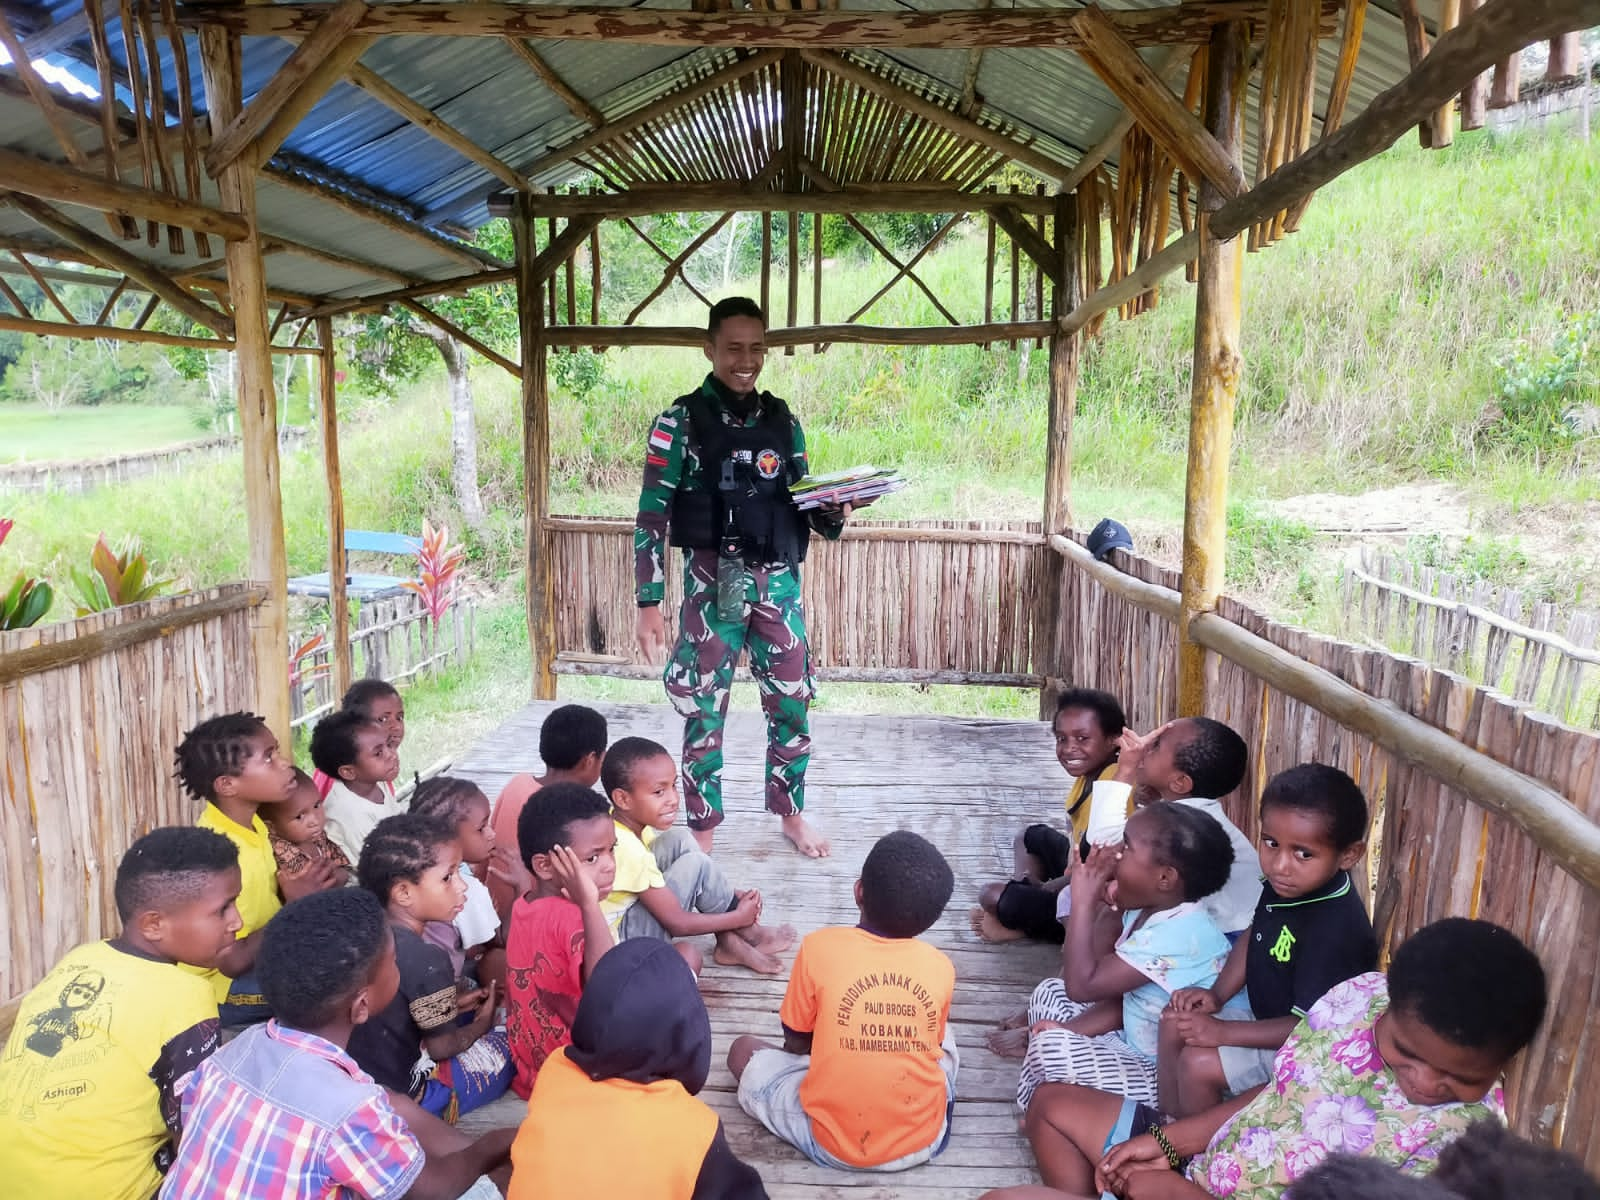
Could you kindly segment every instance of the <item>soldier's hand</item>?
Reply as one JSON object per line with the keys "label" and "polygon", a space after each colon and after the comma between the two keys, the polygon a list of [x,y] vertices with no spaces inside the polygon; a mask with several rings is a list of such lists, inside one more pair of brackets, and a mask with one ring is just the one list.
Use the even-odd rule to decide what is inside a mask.
{"label": "soldier's hand", "polygon": [[659,605],[638,607],[636,621],[636,638],[638,646],[646,664],[658,665],[664,662],[666,650],[664,622]]}

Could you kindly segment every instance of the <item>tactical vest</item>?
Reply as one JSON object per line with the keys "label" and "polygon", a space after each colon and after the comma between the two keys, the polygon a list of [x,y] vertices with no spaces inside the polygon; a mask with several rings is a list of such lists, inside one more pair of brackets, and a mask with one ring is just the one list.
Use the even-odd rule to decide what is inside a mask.
{"label": "tactical vest", "polygon": [[761,396],[759,422],[748,426],[731,426],[721,418],[721,402],[699,390],[676,401],[689,413],[689,431],[699,459],[698,471],[684,477],[674,495],[669,521],[670,544],[689,549],[712,549],[728,544],[748,563],[799,563],[805,559],[811,528],[803,515],[795,508],[789,487],[805,473],[795,453],[795,422],[785,402],[767,393]]}

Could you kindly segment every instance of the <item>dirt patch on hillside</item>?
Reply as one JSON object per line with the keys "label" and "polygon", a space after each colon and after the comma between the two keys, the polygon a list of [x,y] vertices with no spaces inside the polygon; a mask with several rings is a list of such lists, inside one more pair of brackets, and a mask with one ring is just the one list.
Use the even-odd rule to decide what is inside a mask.
{"label": "dirt patch on hillside", "polygon": [[1462,490],[1447,483],[1401,485],[1354,495],[1312,493],[1277,501],[1272,508],[1282,516],[1303,522],[1321,534],[1365,540],[1401,540],[1429,534],[1463,538],[1477,532],[1471,505]]}

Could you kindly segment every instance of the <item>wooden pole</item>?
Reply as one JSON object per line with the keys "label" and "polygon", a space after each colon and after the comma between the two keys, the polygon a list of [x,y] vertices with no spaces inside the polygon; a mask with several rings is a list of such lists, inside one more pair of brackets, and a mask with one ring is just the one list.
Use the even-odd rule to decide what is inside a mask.
{"label": "wooden pole", "polygon": [[[1489,74],[1485,72],[1474,77],[1461,94],[1461,130],[1470,131],[1481,129],[1485,125],[1490,81]],[[1483,0],[1459,0],[1461,17],[1468,17],[1481,6]]]}
{"label": "wooden pole", "polygon": [[[1453,143],[1455,128],[1455,97],[1451,96],[1432,114],[1429,144],[1432,149],[1441,149]],[[1438,35],[1442,37],[1459,24],[1461,9],[1461,0],[1439,0],[1438,17]]]}
{"label": "wooden pole", "polygon": [[[1240,350],[1242,244],[1237,236],[1221,241],[1210,233],[1210,211],[1219,202],[1216,190],[1209,180],[1200,180],[1200,244],[1194,342],[1191,417],[1183,535],[1178,697],[1178,712],[1183,715],[1200,715],[1205,708],[1204,650],[1190,637],[1189,624],[1199,614],[1214,611],[1224,583],[1227,486],[1234,414],[1242,369]],[[1247,33],[1241,22],[1217,24],[1208,47],[1205,110],[1207,128],[1236,166],[1240,160]]]}
{"label": "wooden pole", "polygon": [[331,318],[323,317],[316,320],[319,355],[319,420],[322,444],[329,519],[329,601],[333,670],[333,692],[335,697],[343,697],[354,681],[346,579],[348,566],[344,543],[345,521],[340,461],[334,347]]}
{"label": "wooden pole", "polygon": [[537,209],[534,196],[519,193],[513,201],[511,221],[514,243],[522,370],[523,459],[526,557],[526,611],[531,659],[532,698],[546,700],[556,697],[556,680],[553,668],[556,656],[555,608],[552,554],[553,542],[548,529],[550,448],[544,296],[535,270]]}
{"label": "wooden pole", "polygon": [[[1071,527],[1071,437],[1080,365],[1081,333],[1062,331],[1059,317],[1075,308],[1082,285],[1079,275],[1077,196],[1057,194],[1053,236],[1060,278],[1051,291],[1049,354],[1049,402],[1042,529],[1046,537],[1067,532]],[[1040,691],[1040,719],[1050,719],[1063,686],[1065,649],[1059,635],[1063,562],[1054,555],[1048,556],[1038,609],[1035,644],[1040,648],[1033,665],[1046,680]]]}
{"label": "wooden pole", "polygon": [[[786,264],[788,277],[787,282],[787,323],[792,329],[798,322],[800,270],[801,260],[799,253],[799,213],[792,210],[787,215],[787,243]],[[793,344],[784,347],[784,353],[791,356],[796,352]]]}
{"label": "wooden pole", "polygon": [[[236,383],[243,451],[249,578],[267,589],[266,600],[254,612],[252,631],[257,708],[284,746],[290,744],[290,709],[288,680],[287,569],[278,454],[277,419],[261,238],[256,218],[255,172],[248,160],[234,160],[216,179],[222,207],[245,218],[251,233],[245,239],[229,241],[225,249],[235,337]],[[240,39],[209,25],[199,31],[202,69],[213,136],[236,119],[242,107]]]}

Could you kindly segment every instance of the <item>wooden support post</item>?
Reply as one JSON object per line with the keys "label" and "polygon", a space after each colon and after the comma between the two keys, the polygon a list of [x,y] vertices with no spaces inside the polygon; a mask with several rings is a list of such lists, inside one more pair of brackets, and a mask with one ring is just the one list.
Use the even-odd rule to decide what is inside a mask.
{"label": "wooden support post", "polygon": [[347,574],[347,557],[344,544],[345,524],[340,463],[334,345],[331,318],[323,317],[316,320],[319,349],[319,422],[322,442],[328,509],[330,586],[329,591],[330,630],[333,670],[333,693],[336,698],[344,696],[353,682],[353,668],[346,580]]}
{"label": "wooden support post", "polygon": [[1546,76],[1546,83],[1562,83],[1578,77],[1580,73],[1581,33],[1573,31],[1551,39],[1548,44],[1548,54]]}
{"label": "wooden support post", "polygon": [[[1429,142],[1431,148],[1440,149],[1452,145],[1455,128],[1455,106],[1456,98],[1452,96],[1432,114]],[[1461,9],[1461,0],[1439,0],[1438,23],[1438,34],[1442,37],[1459,24]]]}
{"label": "wooden support post", "polygon": [[[814,213],[812,222],[813,262],[813,325],[819,326],[823,323],[822,318],[823,237],[823,213]],[[824,347],[819,343],[813,345],[813,353],[820,352]]]}
{"label": "wooden support post", "polygon": [[1520,100],[1520,72],[1521,52],[1518,50],[1497,63],[1494,68],[1488,105],[1491,109],[1502,109],[1515,105]]}
{"label": "wooden support post", "polygon": [[[1475,76],[1461,94],[1461,130],[1466,131],[1480,130],[1485,124],[1488,104],[1489,76],[1487,72]],[[1467,18],[1480,7],[1484,0],[1460,0],[1460,17]]]}
{"label": "wooden support post", "polygon": [[[1053,239],[1058,256],[1059,281],[1052,286],[1049,347],[1049,400],[1044,499],[1041,525],[1045,536],[1067,533],[1071,527],[1071,437],[1079,375],[1082,334],[1062,331],[1060,318],[1077,306],[1081,289],[1077,197],[1068,193],[1055,196]],[[1040,692],[1040,719],[1051,719],[1063,684],[1065,646],[1060,641],[1060,598],[1064,560],[1050,554],[1041,590],[1035,636],[1038,651],[1033,664],[1045,681]]]}
{"label": "wooden support post", "polygon": [[761,258],[759,302],[767,323],[771,323],[770,300],[772,241],[772,212],[763,212],[761,230]]}
{"label": "wooden support post", "polygon": [[[247,159],[230,163],[216,178],[222,207],[245,218],[250,233],[246,238],[228,242],[225,249],[235,337],[236,383],[243,453],[249,577],[266,588],[266,600],[253,611],[252,628],[256,707],[283,745],[290,744],[290,700],[288,684],[287,567],[282,509],[272,354],[268,334],[266,285],[261,240],[256,218],[256,185],[254,168]],[[213,136],[236,120],[242,108],[240,39],[212,25],[198,31],[203,75]]]}
{"label": "wooden support post", "polygon": [[[791,210],[787,215],[787,243],[786,264],[788,277],[787,300],[787,325],[792,328],[798,324],[800,255],[799,257],[799,213]],[[784,348],[784,354],[792,356],[795,352],[795,346],[791,345]]]}
{"label": "wooden support post", "polygon": [[554,586],[551,537],[548,529],[550,450],[544,299],[541,283],[535,271],[537,210],[534,196],[519,193],[513,200],[511,222],[514,242],[522,369],[522,415],[526,564],[526,610],[531,658],[532,698],[546,700],[556,697],[556,678],[553,670],[556,655]]}
{"label": "wooden support post", "polygon": [[[1191,416],[1183,535],[1178,696],[1178,712],[1186,717],[1203,713],[1206,699],[1204,649],[1190,637],[1189,621],[1215,609],[1224,582],[1227,490],[1234,413],[1242,369],[1240,350],[1242,243],[1237,236],[1218,241],[1210,232],[1211,211],[1220,199],[1210,180],[1201,180],[1198,224],[1200,245],[1194,341]],[[1207,128],[1234,164],[1240,163],[1248,34],[1241,22],[1228,22],[1215,25],[1207,53],[1205,118]]]}

